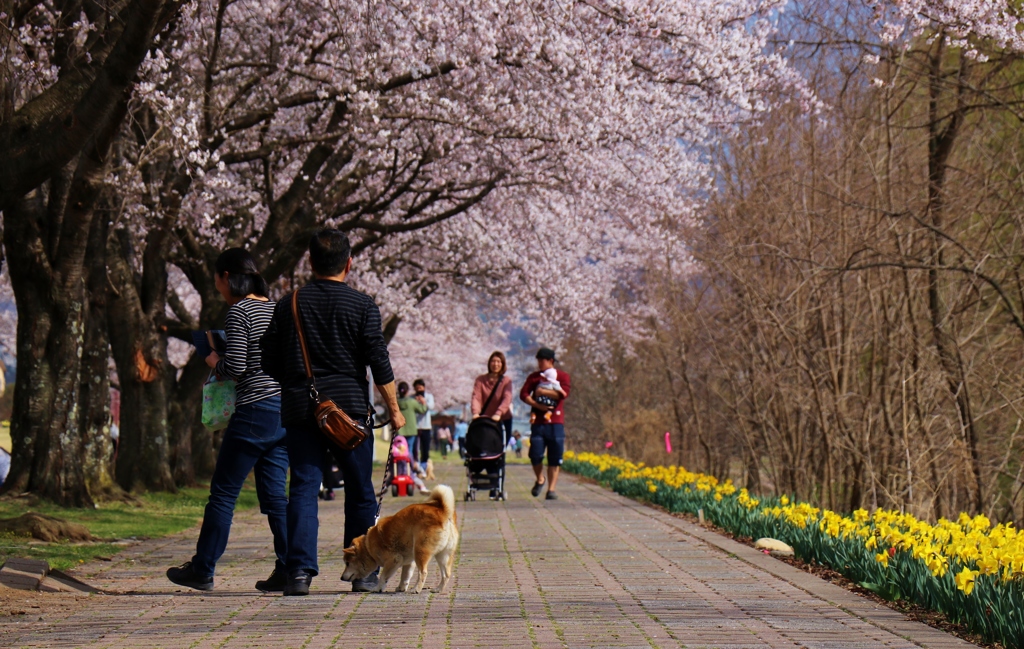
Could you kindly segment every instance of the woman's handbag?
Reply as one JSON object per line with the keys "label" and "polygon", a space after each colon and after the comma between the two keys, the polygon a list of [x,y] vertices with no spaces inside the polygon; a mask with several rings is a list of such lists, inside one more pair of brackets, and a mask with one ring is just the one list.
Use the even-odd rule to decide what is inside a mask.
{"label": "woman's handbag", "polygon": [[294,319],[309,385],[309,394],[315,404],[314,411],[314,417],[319,428],[328,438],[341,448],[348,451],[353,450],[367,438],[365,430],[330,399],[321,400],[316,388],[297,303],[298,291],[293,292],[292,303],[292,308]]}
{"label": "woman's handbag", "polygon": [[202,422],[205,427],[212,431],[220,430],[227,427],[235,410],[236,394],[236,383],[232,380],[219,380],[212,374],[203,388]]}

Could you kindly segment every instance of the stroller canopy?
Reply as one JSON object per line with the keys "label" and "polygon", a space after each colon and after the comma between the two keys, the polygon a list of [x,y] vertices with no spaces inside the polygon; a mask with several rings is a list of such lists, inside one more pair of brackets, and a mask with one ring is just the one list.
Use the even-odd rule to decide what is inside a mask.
{"label": "stroller canopy", "polygon": [[502,455],[505,447],[504,430],[500,423],[488,418],[476,418],[470,425],[465,440],[465,448],[469,459],[494,457]]}

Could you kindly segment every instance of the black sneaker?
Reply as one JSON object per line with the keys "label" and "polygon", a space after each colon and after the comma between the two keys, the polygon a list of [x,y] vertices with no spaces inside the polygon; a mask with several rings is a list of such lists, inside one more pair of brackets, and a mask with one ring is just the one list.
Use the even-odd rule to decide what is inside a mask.
{"label": "black sneaker", "polygon": [[169,580],[175,584],[203,591],[208,591],[213,590],[214,584],[212,576],[201,576],[196,573],[192,566],[191,561],[187,561],[179,566],[170,568],[166,571],[166,575]]}
{"label": "black sneaker", "polygon": [[276,567],[269,577],[265,580],[256,581],[255,588],[263,592],[279,592],[283,591],[288,580],[287,575],[283,570],[278,570]]}
{"label": "black sneaker", "polygon": [[531,496],[535,497],[539,496],[544,484],[540,482],[536,482],[531,491]]}
{"label": "black sneaker", "polygon": [[557,500],[558,498],[557,494],[554,492],[549,490],[546,495],[545,499],[548,500]]}
{"label": "black sneaker", "polygon": [[377,590],[379,583],[379,578],[378,571],[374,572],[361,579],[353,580],[352,585],[352,592],[374,592]]}
{"label": "black sneaker", "polygon": [[283,596],[303,596],[308,595],[313,575],[305,570],[297,570],[289,575],[283,588]]}

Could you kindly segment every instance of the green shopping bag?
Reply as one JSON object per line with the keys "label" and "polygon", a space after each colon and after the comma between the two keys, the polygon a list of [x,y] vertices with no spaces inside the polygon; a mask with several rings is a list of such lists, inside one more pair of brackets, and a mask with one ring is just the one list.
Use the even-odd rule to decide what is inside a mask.
{"label": "green shopping bag", "polygon": [[202,419],[202,424],[212,431],[220,430],[226,428],[235,410],[236,392],[236,383],[232,380],[219,380],[212,375],[203,388]]}

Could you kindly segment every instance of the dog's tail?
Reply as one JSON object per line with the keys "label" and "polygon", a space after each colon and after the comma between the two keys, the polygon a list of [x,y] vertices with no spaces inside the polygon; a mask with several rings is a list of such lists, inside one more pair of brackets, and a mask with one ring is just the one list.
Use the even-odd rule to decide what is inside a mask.
{"label": "dog's tail", "polygon": [[455,498],[453,490],[449,486],[441,484],[434,487],[429,494],[428,500],[436,502],[444,511],[449,520],[455,520]]}

